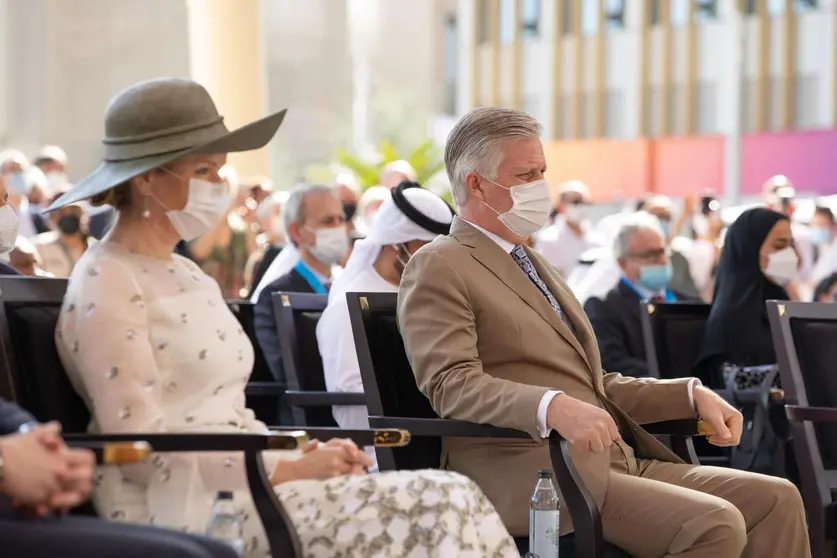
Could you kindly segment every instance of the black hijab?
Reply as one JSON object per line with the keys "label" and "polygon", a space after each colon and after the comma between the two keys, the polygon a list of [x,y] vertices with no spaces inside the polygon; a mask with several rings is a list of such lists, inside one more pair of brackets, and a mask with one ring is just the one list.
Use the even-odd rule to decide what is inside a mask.
{"label": "black hijab", "polygon": [[788,300],[789,296],[783,288],[768,280],[760,269],[759,255],[762,244],[777,222],[788,219],[785,215],[765,208],[754,208],[742,213],[729,228],[726,235],[716,275],[713,300],[698,364],[712,363],[716,366],[724,362],[745,366],[774,364],[776,360],[765,304],[767,300]]}

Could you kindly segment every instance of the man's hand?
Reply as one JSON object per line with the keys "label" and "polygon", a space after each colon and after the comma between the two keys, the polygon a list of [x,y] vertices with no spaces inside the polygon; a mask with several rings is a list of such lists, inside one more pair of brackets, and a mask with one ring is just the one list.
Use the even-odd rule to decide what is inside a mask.
{"label": "man's hand", "polygon": [[60,491],[62,480],[72,472],[67,461],[60,453],[49,447],[49,443],[54,443],[56,437],[60,437],[60,425],[52,424],[37,426],[29,432],[0,438],[0,449],[4,463],[4,478],[0,486],[0,490],[11,498],[16,504],[39,509]]}
{"label": "man's hand", "polygon": [[711,390],[703,386],[695,386],[693,394],[694,398],[695,408],[700,418],[709,424],[714,429],[715,434],[707,438],[711,444],[722,447],[735,446],[739,444],[743,428],[743,418],[740,412]]}
{"label": "man's hand", "polygon": [[613,442],[621,439],[616,424],[608,412],[600,408],[573,398],[562,393],[555,396],[550,403],[547,412],[547,426],[557,431],[571,444],[587,448],[595,452],[600,452],[611,446]]}

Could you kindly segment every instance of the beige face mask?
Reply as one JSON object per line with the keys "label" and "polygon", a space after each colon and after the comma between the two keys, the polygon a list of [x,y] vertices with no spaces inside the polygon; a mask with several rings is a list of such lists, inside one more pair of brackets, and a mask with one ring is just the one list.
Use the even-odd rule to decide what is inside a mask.
{"label": "beige face mask", "polygon": [[547,224],[552,206],[552,201],[548,182],[543,178],[529,183],[507,187],[499,184],[489,179],[484,179],[493,184],[510,192],[513,204],[511,209],[501,214],[484,202],[481,202],[497,214],[500,221],[515,235],[522,238],[526,238],[538,231]]}

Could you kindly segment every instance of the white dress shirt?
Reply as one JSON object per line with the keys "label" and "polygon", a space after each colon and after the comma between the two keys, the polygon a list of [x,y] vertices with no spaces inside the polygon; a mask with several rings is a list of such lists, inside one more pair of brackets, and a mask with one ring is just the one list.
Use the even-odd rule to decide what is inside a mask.
{"label": "white dress shirt", "polygon": [[535,237],[535,249],[539,252],[556,268],[563,278],[567,278],[579,262],[583,253],[596,245],[590,240],[587,230],[587,224],[582,224],[582,236],[577,235],[568,225],[564,217],[558,215],[553,224],[540,231]]}
{"label": "white dress shirt", "polygon": [[[547,413],[549,405],[554,397],[565,392],[557,390],[548,390],[540,400],[536,414],[537,428],[541,436],[544,438],[548,437],[552,430],[547,425]],[[484,234],[510,255],[515,245],[495,234],[469,221],[462,219],[470,225]],[[693,393],[695,385],[700,385],[698,378],[692,378],[688,385],[690,403],[694,409]]]}

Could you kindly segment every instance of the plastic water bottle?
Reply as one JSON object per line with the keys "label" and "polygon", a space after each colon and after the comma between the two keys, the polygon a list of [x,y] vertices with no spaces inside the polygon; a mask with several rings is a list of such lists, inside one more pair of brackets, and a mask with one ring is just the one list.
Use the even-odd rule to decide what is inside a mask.
{"label": "plastic water bottle", "polygon": [[213,505],[212,514],[206,532],[207,536],[226,543],[232,547],[240,557],[243,550],[243,515],[234,503],[232,491],[219,491]]}
{"label": "plastic water bottle", "polygon": [[552,480],[552,470],[540,470],[537,483],[530,501],[529,556],[531,558],[559,558],[559,498]]}

